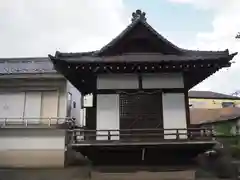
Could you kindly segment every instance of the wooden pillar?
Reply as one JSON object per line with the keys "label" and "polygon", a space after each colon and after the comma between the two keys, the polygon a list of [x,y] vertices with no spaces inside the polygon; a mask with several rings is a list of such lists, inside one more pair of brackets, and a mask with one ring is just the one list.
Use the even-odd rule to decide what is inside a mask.
{"label": "wooden pillar", "polygon": [[187,79],[188,77],[186,73],[185,72],[183,76],[184,80],[184,90],[185,106],[186,118],[187,128],[190,128],[191,124],[190,120],[190,116],[189,101],[188,92]]}
{"label": "wooden pillar", "polygon": [[188,91],[186,88],[184,93],[185,99],[185,104],[186,118],[187,128],[190,128],[191,124],[190,119],[190,113],[189,104]]}

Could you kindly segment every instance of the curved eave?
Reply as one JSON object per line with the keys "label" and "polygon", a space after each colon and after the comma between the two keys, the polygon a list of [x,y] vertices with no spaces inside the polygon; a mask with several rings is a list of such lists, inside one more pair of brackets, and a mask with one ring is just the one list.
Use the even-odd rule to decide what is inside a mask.
{"label": "curved eave", "polygon": [[[84,62],[80,60],[65,58],[57,58],[53,56],[49,55],[50,60],[54,63],[54,68],[73,84],[77,88],[84,94],[91,93],[94,89],[92,84],[95,74],[104,73],[146,73],[177,72],[183,72],[186,74],[186,78],[188,82],[187,88],[190,89],[204,80],[219,70],[225,67],[230,67],[231,65],[230,60],[238,53],[234,53],[222,59],[217,59],[209,61],[205,60],[200,60],[186,61],[180,62],[170,61],[164,62],[142,63],[130,62],[126,63],[118,62],[119,63],[114,62],[98,61],[99,62],[92,61],[88,61]],[[80,82],[84,80],[84,83]]]}
{"label": "curved eave", "polygon": [[72,67],[75,67],[70,65],[73,64],[66,61],[60,60],[57,58],[51,55],[48,55],[49,58],[52,62],[56,71],[62,74],[68,81],[80,91],[82,95],[90,94],[90,93],[94,92],[96,83],[94,83],[95,81],[95,77],[88,74],[83,74],[79,75],[79,74],[75,68],[73,70]]}
{"label": "curved eave", "polygon": [[211,62],[215,61],[216,63],[227,60],[228,61],[232,60],[233,58],[237,53],[225,55],[220,54],[218,55],[211,55],[213,54],[207,55],[198,55],[186,56],[168,55],[164,55],[157,53],[135,53],[133,54],[125,54],[117,56],[107,56],[103,57],[93,56],[70,57],[57,57],[49,56],[53,63],[58,63],[58,61],[65,61],[71,63],[80,63],[78,64],[85,63],[154,63],[171,62],[180,63],[191,62],[200,61],[204,62],[211,61]]}

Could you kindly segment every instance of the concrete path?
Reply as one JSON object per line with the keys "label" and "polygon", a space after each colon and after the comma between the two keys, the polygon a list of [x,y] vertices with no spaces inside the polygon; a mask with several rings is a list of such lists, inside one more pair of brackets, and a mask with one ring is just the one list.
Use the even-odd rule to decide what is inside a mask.
{"label": "concrete path", "polygon": [[85,167],[73,167],[75,168],[57,169],[0,169],[0,180],[56,180],[90,180],[88,179],[97,180],[181,180],[194,180],[194,172],[192,171],[166,172],[146,172],[140,171],[142,172],[120,173],[107,173],[96,171],[92,171],[90,178],[89,173],[89,169]]}

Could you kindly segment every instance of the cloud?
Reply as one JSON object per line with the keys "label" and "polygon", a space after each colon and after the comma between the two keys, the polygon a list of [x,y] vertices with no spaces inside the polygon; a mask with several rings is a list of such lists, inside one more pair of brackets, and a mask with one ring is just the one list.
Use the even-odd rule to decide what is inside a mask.
{"label": "cloud", "polygon": [[[195,40],[195,43],[187,47],[193,49],[197,48],[201,50],[223,50],[228,48],[232,52],[236,52],[240,50],[240,40],[236,40],[235,37],[238,31],[240,31],[240,0],[168,0],[175,3],[187,3],[192,5],[196,8],[203,10],[208,10],[212,12],[214,16],[212,23],[212,30],[208,32],[199,32]],[[195,87],[195,89],[209,90],[218,91],[226,93],[230,93],[240,89],[240,57],[239,55],[234,58],[235,64],[233,64],[231,68],[221,70],[206,80],[202,83]]]}
{"label": "cloud", "polygon": [[0,2],[0,27],[1,31],[0,36],[0,57],[40,56],[45,56],[49,53],[53,53],[57,50],[66,51],[83,51],[94,50],[100,48],[115,36],[126,26],[125,9],[122,0],[70,0],[8,0]]}
{"label": "cloud", "polygon": [[169,0],[169,1],[174,3],[189,4],[193,5],[196,8],[206,10],[212,10],[217,12],[220,11],[224,11],[233,10],[233,8],[240,8],[236,6],[240,5],[238,0],[205,0]]}

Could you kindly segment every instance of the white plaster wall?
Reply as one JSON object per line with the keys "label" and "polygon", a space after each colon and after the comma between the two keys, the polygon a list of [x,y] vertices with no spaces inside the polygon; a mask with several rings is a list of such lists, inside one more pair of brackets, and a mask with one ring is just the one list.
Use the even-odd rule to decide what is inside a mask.
{"label": "white plaster wall", "polygon": [[[81,93],[77,90],[79,89],[75,88],[68,80],[67,85],[67,92],[71,93],[72,95],[71,113],[71,116],[75,118],[76,120],[77,125],[84,125],[82,124],[81,115],[81,107],[82,109],[81,100]],[[73,104],[75,101],[76,106],[74,109]]]}
{"label": "white plaster wall", "polygon": [[138,83],[138,79],[137,75],[131,74],[116,74],[112,75],[99,75],[97,79],[97,89],[138,89],[139,87]]}
{"label": "white plaster wall", "polygon": [[10,129],[2,129],[0,133],[0,167],[50,167],[48,166],[55,167],[64,167],[65,139],[65,131],[58,129],[16,129],[12,128]]}
{"label": "white plaster wall", "polygon": [[11,136],[9,137],[1,137],[0,140],[1,145],[0,147],[0,151],[3,150],[20,150],[24,149],[29,150],[44,150],[50,149],[48,150],[55,149],[63,149],[64,147],[64,138],[60,136],[50,137],[42,136],[44,137],[38,136],[19,136]]}
{"label": "white plaster wall", "polygon": [[[97,97],[97,130],[118,130],[120,129],[119,114],[119,95],[117,94],[98,94]],[[112,136],[111,139],[114,140],[118,140],[119,138],[119,132],[117,131],[112,131],[109,133],[114,134],[118,136]],[[97,140],[107,140],[108,138],[108,136],[97,136]],[[109,134],[105,131],[101,132],[96,133],[98,134],[105,135]]]}
{"label": "white plaster wall", "polygon": [[159,88],[157,89],[172,88],[184,88],[184,85],[183,78],[182,74],[178,73],[173,73],[169,74],[165,73],[154,74],[148,73],[150,74],[142,74],[142,85],[144,89]]}
{"label": "white plaster wall", "polygon": [[[163,96],[162,101],[163,99],[163,125],[164,129],[172,129],[183,128],[187,128],[186,114],[185,107],[185,101],[184,94],[182,93],[164,93]],[[176,137],[176,135],[165,135],[164,139],[175,139]],[[168,133],[176,133],[176,130],[166,130],[163,132]],[[181,135],[180,138],[187,138],[187,136],[185,135]],[[186,133],[186,130],[181,130],[180,133]]]}

